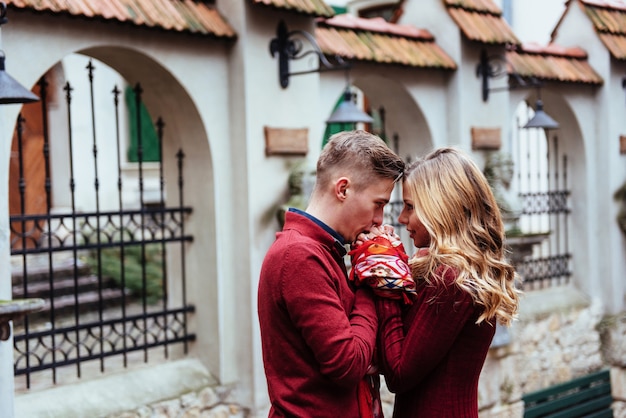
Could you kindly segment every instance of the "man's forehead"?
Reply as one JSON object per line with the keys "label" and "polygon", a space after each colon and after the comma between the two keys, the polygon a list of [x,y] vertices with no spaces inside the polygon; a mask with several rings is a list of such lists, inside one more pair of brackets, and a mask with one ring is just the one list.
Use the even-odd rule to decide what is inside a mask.
{"label": "man's forehead", "polygon": [[390,194],[394,189],[396,183],[395,183],[393,179],[378,178],[366,185],[365,191],[367,191],[372,194],[379,195],[384,197],[385,195],[388,200]]}

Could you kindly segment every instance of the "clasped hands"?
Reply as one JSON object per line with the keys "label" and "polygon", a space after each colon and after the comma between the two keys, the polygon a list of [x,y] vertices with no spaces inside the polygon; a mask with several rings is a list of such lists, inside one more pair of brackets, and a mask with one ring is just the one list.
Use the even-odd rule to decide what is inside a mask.
{"label": "clasped hands", "polygon": [[400,238],[396,233],[394,227],[391,225],[386,224],[379,226],[374,226],[367,232],[363,232],[358,235],[355,240],[352,244],[352,249],[356,249],[364,243],[378,236],[384,235],[391,243],[401,242]]}

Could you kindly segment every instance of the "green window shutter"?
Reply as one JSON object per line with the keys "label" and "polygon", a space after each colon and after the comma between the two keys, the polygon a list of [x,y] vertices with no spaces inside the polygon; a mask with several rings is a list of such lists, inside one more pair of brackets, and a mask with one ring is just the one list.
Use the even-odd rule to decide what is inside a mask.
{"label": "green window shutter", "polygon": [[[158,136],[153,121],[142,101],[140,104],[141,134],[143,154],[142,162],[160,162],[159,147],[159,143]],[[130,141],[127,151],[127,160],[130,162],[138,162],[138,136],[136,100],[134,91],[132,87],[127,86],[125,90],[125,99],[127,108],[129,113]]]}
{"label": "green window shutter", "polygon": [[372,124],[372,133],[379,136],[389,147],[390,145],[385,130],[384,123],[382,115],[378,109],[371,110],[371,115],[374,120]]}

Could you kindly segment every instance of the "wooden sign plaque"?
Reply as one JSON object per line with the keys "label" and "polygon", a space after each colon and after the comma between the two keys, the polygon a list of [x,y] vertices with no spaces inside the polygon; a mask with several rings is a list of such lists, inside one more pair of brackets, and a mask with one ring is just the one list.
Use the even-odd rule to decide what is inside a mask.
{"label": "wooden sign plaque", "polygon": [[275,128],[266,126],[265,129],[266,155],[306,155],[308,151],[308,128],[295,129],[283,128]]}

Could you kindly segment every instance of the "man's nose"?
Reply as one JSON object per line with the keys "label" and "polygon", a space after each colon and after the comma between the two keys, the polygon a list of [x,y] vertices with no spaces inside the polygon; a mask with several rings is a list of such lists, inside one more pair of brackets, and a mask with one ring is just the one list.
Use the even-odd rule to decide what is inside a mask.
{"label": "man's nose", "polygon": [[373,222],[374,226],[378,226],[382,225],[384,218],[384,214],[383,210],[379,210],[381,211],[377,211],[373,219]]}

